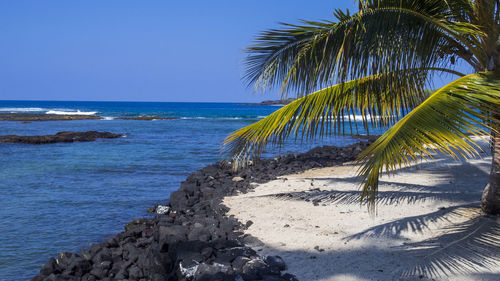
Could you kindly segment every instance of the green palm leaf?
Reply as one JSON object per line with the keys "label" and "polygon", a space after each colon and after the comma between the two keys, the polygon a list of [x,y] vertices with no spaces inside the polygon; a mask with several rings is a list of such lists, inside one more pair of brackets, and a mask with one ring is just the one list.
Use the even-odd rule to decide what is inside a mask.
{"label": "green palm leaf", "polygon": [[387,131],[359,156],[359,162],[363,163],[360,173],[363,179],[362,200],[366,198],[373,210],[378,188],[379,174],[384,171],[393,172],[401,167],[410,165],[412,160],[416,161],[420,158],[432,157],[431,152],[436,151],[447,154],[455,158],[460,157],[471,157],[477,155],[477,147],[469,135],[488,135],[491,130],[495,130],[486,120],[500,122],[489,115],[482,112],[488,112],[493,115],[500,114],[500,77],[493,73],[475,73],[458,79],[438,90],[425,101]]}
{"label": "green palm leaf", "polygon": [[[299,25],[284,24],[283,28],[266,31],[257,38],[256,43],[248,48],[246,79],[259,90],[279,86],[283,96],[293,89],[299,99],[258,122],[234,132],[225,139],[225,146],[233,155],[235,167],[262,153],[268,143],[280,146],[290,134],[302,139],[333,133],[343,134],[357,131],[356,122],[351,122],[354,115],[361,113],[364,128],[394,125],[361,156],[360,160],[364,165],[360,172],[364,182],[362,197],[372,208],[377,194],[379,174],[384,171],[393,171],[421,157],[430,157],[432,151],[440,151],[455,157],[461,155],[467,157],[477,154],[477,148],[471,140],[470,134],[497,134],[500,126],[499,115],[500,36],[500,1],[445,0],[360,0],[358,13],[336,10],[334,14],[337,21],[304,21]],[[474,74],[463,77],[437,91],[424,102],[424,89],[437,69],[453,74],[454,63],[466,64]],[[496,186],[497,177],[490,175],[490,183]],[[490,204],[499,205],[500,200]]]}
{"label": "green palm leaf", "polygon": [[441,67],[450,69],[452,62],[449,57],[456,56],[473,65],[478,65],[476,57],[480,55],[474,47],[481,43],[476,39],[483,34],[479,26],[470,23],[453,21],[453,13],[443,13],[447,8],[442,1],[378,1],[357,13],[353,14],[337,11],[335,15],[340,22],[322,21],[324,22],[303,21],[303,25],[283,24],[284,28],[265,31],[256,39],[256,43],[246,49],[250,54],[246,62],[246,79],[260,91],[280,84],[283,95],[293,89],[299,93],[307,93],[319,88],[375,74],[418,68]]}
{"label": "green palm leaf", "polygon": [[[299,99],[283,107],[267,117],[253,124],[239,130],[227,137],[224,143],[226,149],[234,156],[234,168],[246,164],[251,157],[258,158],[269,142],[275,145],[281,145],[292,133],[297,137],[309,139],[317,135],[323,136],[330,133],[335,132],[342,134],[357,132],[357,125],[354,115],[361,115],[364,128],[383,126],[388,126],[422,102],[426,97],[427,93],[424,89],[428,73],[434,71],[448,71],[444,69],[413,69],[411,70],[386,73],[366,77],[328,87]],[[349,128],[344,127],[349,123]]]}

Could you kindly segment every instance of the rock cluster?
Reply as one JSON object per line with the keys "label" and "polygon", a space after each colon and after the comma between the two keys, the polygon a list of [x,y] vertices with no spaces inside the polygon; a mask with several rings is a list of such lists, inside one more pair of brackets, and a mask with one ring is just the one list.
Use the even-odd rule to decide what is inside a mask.
{"label": "rock cluster", "polygon": [[37,121],[54,121],[77,120],[101,119],[101,117],[92,115],[81,115],[75,114],[67,115],[51,114],[29,113],[0,113],[0,121],[22,121],[26,122]]}
{"label": "rock cluster", "polygon": [[285,262],[278,256],[261,257],[252,249],[244,244],[255,242],[256,238],[244,234],[243,230],[253,223],[249,221],[244,225],[232,217],[225,216],[228,210],[221,202],[224,197],[239,192],[248,192],[252,187],[251,182],[265,182],[285,174],[300,172],[312,168],[328,166],[354,160],[357,155],[369,145],[365,142],[345,147],[327,147],[317,148],[303,154],[289,155],[261,161],[237,173],[233,173],[228,162],[220,162],[206,167],[191,174],[181,185],[179,189],[171,194],[169,206],[156,206],[157,215],[151,219],[141,219],[133,221],[125,227],[125,231],[102,243],[93,245],[89,250],[82,250],[79,254],[61,253],[56,259],[51,258],[32,280],[228,280],[297,280],[293,275],[281,273],[287,268]]}
{"label": "rock cluster", "polygon": [[88,131],[86,132],[71,132],[59,132],[54,135],[28,136],[8,135],[0,136],[0,143],[13,143],[36,144],[43,144],[63,142],[83,142],[94,141],[98,138],[117,138],[122,136],[122,134],[118,134],[107,132]]}
{"label": "rock cluster", "polygon": [[[62,115],[58,114],[52,114],[30,113],[0,113],[0,121],[21,121],[24,123],[29,123],[35,121],[56,121],[79,120],[97,120],[105,118],[100,116],[95,115],[67,114]],[[114,119],[129,120],[167,120],[180,119],[180,117],[170,117],[148,116],[126,116],[124,117],[117,117]]]}

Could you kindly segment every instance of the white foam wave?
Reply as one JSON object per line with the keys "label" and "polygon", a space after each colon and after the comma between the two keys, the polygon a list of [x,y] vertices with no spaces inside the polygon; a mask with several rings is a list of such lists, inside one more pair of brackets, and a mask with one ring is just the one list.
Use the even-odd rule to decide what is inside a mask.
{"label": "white foam wave", "polygon": [[215,118],[215,119],[230,120],[240,120],[244,118],[240,117],[222,117],[220,118]]}
{"label": "white foam wave", "polygon": [[206,117],[180,117],[180,119],[185,120],[201,119],[210,119]]}
{"label": "white foam wave", "polygon": [[102,117],[101,121],[102,120],[115,120],[115,117]]}
{"label": "white foam wave", "polygon": [[45,111],[45,109],[36,107],[19,108],[17,107],[3,107],[5,108],[0,108],[0,112],[8,112],[12,113],[23,112],[40,112]]}
{"label": "white foam wave", "polygon": [[55,110],[50,110],[45,113],[47,114],[64,115],[94,115],[99,112],[96,111],[91,111],[87,112],[78,110],[77,111],[73,111]]}

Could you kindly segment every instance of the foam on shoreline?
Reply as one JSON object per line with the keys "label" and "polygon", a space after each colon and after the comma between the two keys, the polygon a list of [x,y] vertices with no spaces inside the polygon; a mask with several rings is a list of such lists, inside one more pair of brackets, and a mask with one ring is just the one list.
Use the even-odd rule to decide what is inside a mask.
{"label": "foam on shoreline", "polygon": [[85,111],[75,110],[77,111],[69,110],[50,110],[45,113],[45,114],[64,115],[94,115],[98,113],[97,111]]}

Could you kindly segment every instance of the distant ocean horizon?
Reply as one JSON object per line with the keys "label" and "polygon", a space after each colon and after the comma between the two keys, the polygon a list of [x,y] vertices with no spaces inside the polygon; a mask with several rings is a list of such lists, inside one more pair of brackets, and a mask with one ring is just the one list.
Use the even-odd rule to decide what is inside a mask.
{"label": "distant ocean horizon", "polygon": [[[76,252],[123,230],[123,226],[131,220],[148,216],[145,210],[156,204],[167,204],[169,196],[189,174],[209,164],[222,160],[226,156],[221,154],[221,143],[230,132],[262,119],[280,107],[237,103],[144,102],[57,101],[10,101],[0,101],[0,113],[79,114],[102,116],[97,120],[22,122],[0,121],[0,135],[37,135],[54,134],[60,131],[105,131],[125,134],[121,139],[99,139],[93,142],[45,144],[47,145],[0,144],[0,189],[2,193],[0,200],[0,280],[25,280],[35,275],[47,259],[65,251]],[[265,156],[271,157],[280,153],[300,153],[318,145],[331,145],[344,146],[360,141],[347,136],[339,136],[318,141],[302,143],[289,142],[281,152],[270,150]],[[172,120],[123,120],[115,118],[135,116],[179,117]]]}

